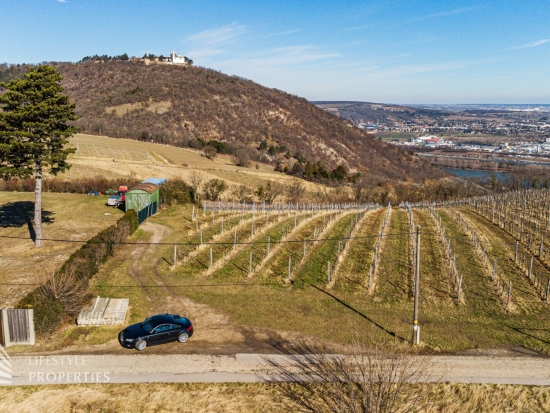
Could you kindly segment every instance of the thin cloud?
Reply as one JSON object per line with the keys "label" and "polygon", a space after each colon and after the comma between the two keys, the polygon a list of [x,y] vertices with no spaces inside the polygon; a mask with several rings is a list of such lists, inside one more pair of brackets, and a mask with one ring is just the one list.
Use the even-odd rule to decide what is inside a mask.
{"label": "thin cloud", "polygon": [[245,27],[236,23],[230,24],[219,27],[208,29],[188,37],[184,40],[206,46],[211,46],[229,42],[245,34],[247,31]]}
{"label": "thin cloud", "polygon": [[455,15],[466,13],[477,10],[481,9],[483,7],[467,7],[469,8],[464,8],[451,10],[435,13],[429,14],[422,16],[417,17],[410,20],[408,21],[410,22],[429,19],[435,18],[444,17]]}
{"label": "thin cloud", "polygon": [[66,0],[56,0],[57,2],[62,3],[66,3]]}
{"label": "thin cloud", "polygon": [[[441,18],[465,13],[481,9],[483,7],[470,7],[464,8],[451,10],[428,14],[426,15],[415,17],[411,19],[404,20],[397,22],[395,22],[391,25],[393,26],[416,22],[431,19]],[[343,29],[343,31],[352,31],[375,27],[383,25],[386,26],[389,24],[386,22],[379,22],[358,26],[354,26]]]}
{"label": "thin cloud", "polygon": [[262,66],[282,66],[292,64],[303,63],[339,57],[341,55],[334,53],[328,53],[320,51],[315,47],[311,45],[302,45],[300,46],[294,46],[282,47],[263,51],[248,53],[242,55],[242,60],[250,64]]}
{"label": "thin cloud", "polygon": [[292,29],[294,30],[290,30],[279,32],[268,34],[265,36],[266,38],[280,36],[285,36],[291,34],[297,33],[301,31],[301,29]]}
{"label": "thin cloud", "polygon": [[529,43],[519,46],[511,47],[507,49],[509,50],[514,50],[528,48],[535,47],[546,44],[546,43],[550,43],[550,39],[542,39],[531,43]]}

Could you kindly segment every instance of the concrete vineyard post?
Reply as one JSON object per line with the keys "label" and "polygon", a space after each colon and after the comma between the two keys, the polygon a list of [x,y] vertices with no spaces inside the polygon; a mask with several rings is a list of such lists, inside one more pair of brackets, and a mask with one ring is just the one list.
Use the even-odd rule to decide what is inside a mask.
{"label": "concrete vineyard post", "polygon": [[176,266],[177,262],[177,245],[174,245],[173,261],[173,265]]}
{"label": "concrete vineyard post", "polygon": [[288,278],[290,281],[291,271],[291,256],[289,256],[288,265]]}
{"label": "concrete vineyard post", "polygon": [[415,273],[414,294],[414,307],[413,330],[413,344],[417,346],[420,342],[420,327],[418,324],[418,311],[419,289],[419,281],[420,259],[420,248],[421,228],[419,224],[417,227],[416,256],[416,269]]}
{"label": "concrete vineyard post", "polygon": [[249,261],[249,276],[252,272],[253,256],[253,254],[254,253],[250,252]]}
{"label": "concrete vineyard post", "polygon": [[201,228],[200,233],[200,245],[204,244],[203,243],[203,232]]}
{"label": "concrete vineyard post", "polygon": [[235,229],[234,233],[234,237],[233,250],[236,250],[237,234]]}

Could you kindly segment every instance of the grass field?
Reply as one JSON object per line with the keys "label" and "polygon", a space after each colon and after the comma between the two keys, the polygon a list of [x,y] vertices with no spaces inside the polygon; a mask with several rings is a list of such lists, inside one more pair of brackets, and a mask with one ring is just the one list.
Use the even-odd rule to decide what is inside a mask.
{"label": "grass field", "polygon": [[[133,177],[139,179],[145,179],[152,176],[156,177],[177,178],[187,179],[192,171],[200,171],[207,179],[221,179],[227,182],[230,186],[243,185],[254,189],[268,181],[286,184],[290,183],[297,179],[286,174],[275,172],[271,166],[258,163],[258,170],[253,163],[250,168],[236,167],[229,155],[220,155],[210,161],[199,151],[146,142],[124,139],[117,139],[100,136],[78,134],[70,139],[70,144],[76,149],[76,153],[70,156],[69,160],[73,167],[59,177],[66,179],[75,179],[93,176],[118,179],[122,180],[126,177]],[[316,184],[300,180],[308,191],[314,192],[321,187]]]}
{"label": "grass field", "polygon": [[59,268],[68,257],[82,245],[81,241],[85,241],[116,221],[123,212],[106,206],[106,197],[89,197],[85,195],[48,193],[43,193],[43,230],[45,239],[68,239],[75,242],[58,242],[46,240],[42,248],[35,248],[33,240],[34,232],[32,223],[34,211],[34,193],[0,192],[0,238],[0,248],[0,308],[14,305],[28,292],[44,281],[54,271]]}
{"label": "grass field", "polygon": [[[129,384],[45,386],[31,386],[14,388],[0,387],[0,413],[31,413],[42,411],[102,413],[119,412],[218,412],[222,413],[243,412],[294,412],[292,402],[285,397],[274,384],[198,384]],[[548,412],[550,408],[550,388],[541,386],[493,385],[463,384],[430,384],[413,386],[432,402],[422,412],[429,413],[441,412],[446,413],[479,412],[495,413],[510,412],[525,413]]]}

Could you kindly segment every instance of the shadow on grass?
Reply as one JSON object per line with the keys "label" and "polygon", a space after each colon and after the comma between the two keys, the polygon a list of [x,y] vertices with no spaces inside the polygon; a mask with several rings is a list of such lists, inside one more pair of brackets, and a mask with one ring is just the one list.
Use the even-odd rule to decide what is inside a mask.
{"label": "shadow on grass", "polygon": [[[19,227],[26,225],[29,231],[30,238],[34,241],[36,240],[36,233],[33,225],[34,211],[34,203],[30,201],[18,201],[0,205],[0,228]],[[42,210],[42,223],[46,224],[50,224],[54,222],[53,213],[54,212]]]}
{"label": "shadow on grass", "polygon": [[351,306],[335,296],[323,289],[316,286],[317,285],[309,284],[314,288],[319,291],[327,295],[332,298],[336,301],[352,311],[359,315],[363,318],[370,322],[374,325],[379,328],[386,333],[393,337],[398,339],[403,342],[409,341],[400,336],[396,333],[387,329],[383,326]]}
{"label": "shadow on grass", "polygon": [[550,332],[548,329],[526,328],[522,327],[515,327],[507,325],[506,327],[518,333],[537,340],[543,343],[548,344],[550,345],[550,341],[546,340],[543,339],[527,332],[524,330],[543,331],[544,331],[548,333]]}

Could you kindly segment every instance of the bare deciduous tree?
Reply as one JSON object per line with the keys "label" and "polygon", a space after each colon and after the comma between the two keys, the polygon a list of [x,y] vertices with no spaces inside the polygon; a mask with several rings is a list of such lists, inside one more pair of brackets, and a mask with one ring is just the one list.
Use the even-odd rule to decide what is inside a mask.
{"label": "bare deciduous tree", "polygon": [[208,145],[203,148],[204,155],[205,154],[206,159],[213,160],[217,155],[217,149],[210,145]]}
{"label": "bare deciduous tree", "polygon": [[265,185],[261,185],[256,192],[256,194],[261,201],[267,203],[265,204],[270,204],[274,202],[283,192],[283,186],[277,183],[271,181],[267,181]]}
{"label": "bare deciduous tree", "polygon": [[205,196],[207,200],[215,201],[219,200],[223,192],[227,189],[227,185],[224,181],[217,179],[213,179],[209,181],[204,185],[204,190]]}
{"label": "bare deciduous tree", "polygon": [[286,195],[288,202],[295,203],[299,202],[305,194],[305,187],[301,181],[295,178],[286,188]]}
{"label": "bare deciduous tree", "polygon": [[73,315],[78,314],[83,304],[90,294],[88,286],[88,280],[78,276],[72,267],[69,267],[63,271],[53,273],[52,275],[42,287],[40,287],[39,294],[47,298],[58,300],[62,305],[66,314]]}
{"label": "bare deciduous tree", "polygon": [[205,179],[205,176],[201,173],[196,171],[192,171],[189,176],[189,180],[191,188],[193,189],[194,201],[195,202],[197,202],[198,198],[198,192],[201,186]]}
{"label": "bare deciduous tree", "polygon": [[234,187],[232,191],[231,192],[232,197],[237,201],[241,203],[249,203],[253,201],[253,194],[254,196],[252,189],[243,185],[239,185],[241,186]]}
{"label": "bare deciduous tree", "polygon": [[334,354],[325,346],[313,347],[304,343],[281,350],[289,363],[276,362],[269,358],[265,358],[274,369],[279,379],[279,385],[284,395],[293,403],[292,410],[304,412],[359,413],[413,412],[422,411],[428,402],[418,390],[414,388],[414,383],[427,379],[426,357],[399,351],[405,349],[396,344],[370,347],[356,340],[352,345],[347,346],[345,354]]}
{"label": "bare deciduous tree", "polygon": [[236,166],[247,167],[250,165],[250,156],[248,152],[244,149],[238,149],[235,153],[233,157],[234,163]]}

